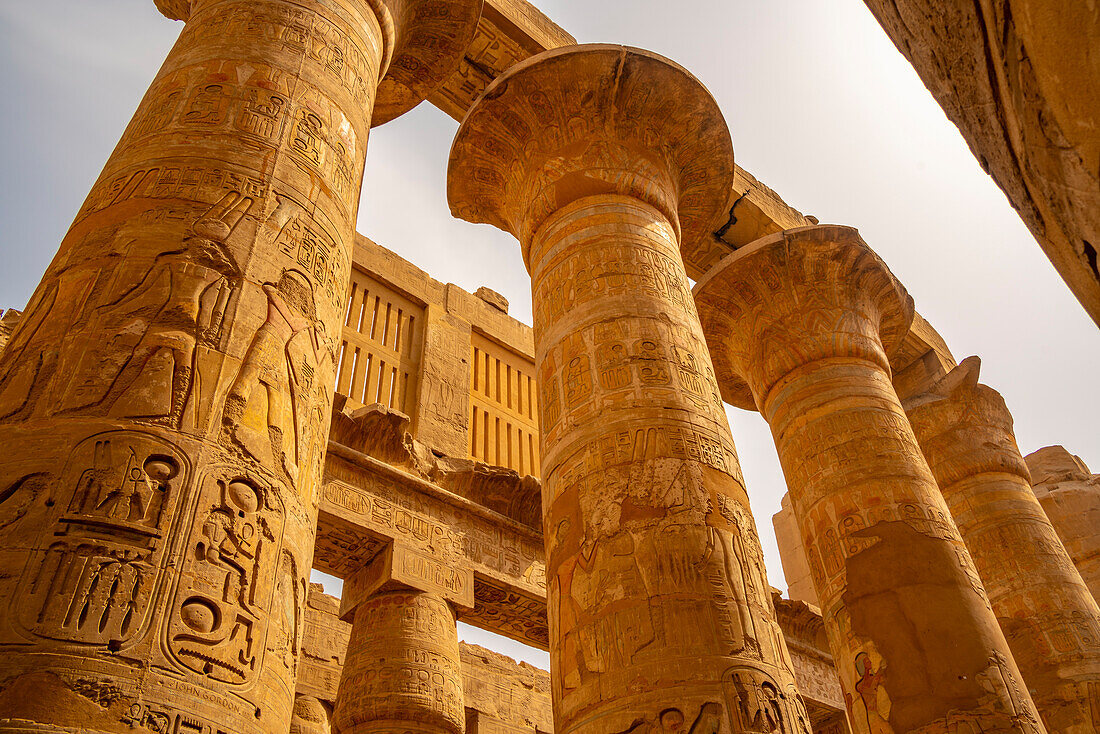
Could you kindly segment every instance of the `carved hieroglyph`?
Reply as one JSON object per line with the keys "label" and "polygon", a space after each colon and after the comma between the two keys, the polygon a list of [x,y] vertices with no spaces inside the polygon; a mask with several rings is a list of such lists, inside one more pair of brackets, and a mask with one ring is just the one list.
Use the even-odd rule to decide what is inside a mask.
{"label": "carved hieroglyph", "polygon": [[[479,14],[480,0],[362,3],[349,0],[159,0],[165,13],[188,22],[71,227],[0,360],[0,598],[0,716],[112,732],[102,719],[158,732],[277,732],[289,725],[318,498],[352,240],[372,107],[377,124],[411,106],[456,65]],[[109,698],[57,693],[56,703],[28,712],[19,677],[33,670],[83,691],[110,686]],[[98,709],[111,702],[101,717],[81,714],[86,704]]]}
{"label": "carved hieroglyph", "polygon": [[887,268],[851,227],[820,226],[795,229],[758,240],[727,257],[695,286],[695,296],[724,397],[739,407],[759,410],[769,422],[784,471],[855,731],[872,733],[996,731],[1030,733],[1043,729],[969,556],[932,477],[890,381],[887,355],[905,336],[913,313],[911,299]]}
{"label": "carved hieroglyph", "polygon": [[1088,734],[1100,730],[1100,610],[1031,489],[1028,469],[1014,439],[1011,416],[1002,397],[993,389],[978,383],[980,360],[971,356],[925,392],[904,402],[912,427],[967,546],[1016,661],[1048,731],[1063,734]]}
{"label": "carved hieroglyph", "polygon": [[1044,510],[1094,598],[1100,603],[1100,475],[1092,473],[1079,457],[1072,455],[1063,446],[1048,446],[1028,455],[1025,459],[1029,469],[1034,490]]}
{"label": "carved hieroglyph", "polygon": [[448,181],[451,210],[462,219],[493,224],[517,236],[531,274],[540,396],[551,661],[556,725],[561,734],[666,731],[723,732],[808,732],[808,721],[770,601],[757,535],[682,260],[725,213],[733,166],[730,136],[716,104],[702,85],[677,65],[648,52],[615,46],[581,46],[544,53],[516,66],[490,86],[466,117],[452,149]]}

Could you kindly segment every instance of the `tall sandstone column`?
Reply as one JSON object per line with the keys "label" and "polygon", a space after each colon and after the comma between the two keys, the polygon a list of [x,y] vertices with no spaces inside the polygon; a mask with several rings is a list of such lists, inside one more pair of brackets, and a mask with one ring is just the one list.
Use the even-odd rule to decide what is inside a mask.
{"label": "tall sandstone column", "polygon": [[560,734],[612,734],[647,731],[740,732],[809,732],[805,710],[794,685],[788,653],[772,609],[756,530],[681,257],[681,245],[694,246],[722,216],[731,188],[732,146],[722,115],[706,89],[684,69],[647,51],[599,45],[549,51],[516,66],[490,86],[466,117],[452,149],[447,188],[453,213],[470,221],[491,223],[517,236],[532,278],[537,366],[539,371],[551,661],[556,727]]}
{"label": "tall sandstone column", "polygon": [[352,626],[333,718],[334,729],[343,734],[463,734],[466,728],[460,652],[456,621],[456,607],[473,608],[473,573],[458,559],[443,562],[395,542],[378,554],[370,563],[346,581],[341,602],[341,618]]}
{"label": "tall sandstone column", "polygon": [[1092,474],[1080,458],[1070,454],[1063,446],[1048,446],[1025,457],[1033,484],[1032,488],[1070,556],[1095,599],[1100,603],[1100,474]]}
{"label": "tall sandstone column", "polygon": [[479,17],[480,0],[157,0],[161,10],[187,23],[62,243],[0,361],[0,723],[0,730],[210,732],[283,732],[289,727],[316,517],[317,489],[326,443],[337,347],[369,127],[409,109],[456,66]]}
{"label": "tall sandstone column", "polygon": [[925,461],[891,382],[887,355],[905,336],[913,316],[912,299],[853,228],[817,226],[790,230],[758,240],[729,255],[696,284],[695,297],[725,399],[740,408],[759,409],[771,427],[790,493],[853,724],[857,732],[1037,732],[1043,729],[965,547]]}
{"label": "tall sandstone column", "polygon": [[1031,489],[1029,470],[1015,442],[1012,417],[1002,397],[992,388],[978,383],[980,360],[971,356],[923,394],[905,401],[905,408],[918,441],[970,553],[1025,682],[1048,731],[1063,734],[1091,734],[1100,730],[1100,610]]}

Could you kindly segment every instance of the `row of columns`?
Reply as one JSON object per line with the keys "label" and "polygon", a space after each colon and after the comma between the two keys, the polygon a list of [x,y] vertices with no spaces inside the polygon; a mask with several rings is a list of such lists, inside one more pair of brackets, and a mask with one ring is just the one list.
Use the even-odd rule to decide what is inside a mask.
{"label": "row of columns", "polygon": [[[664,707],[698,727],[712,701],[735,731],[765,731],[758,716],[738,718],[747,699],[735,673],[755,650],[732,650],[724,638],[706,640],[709,655],[651,620],[700,618],[699,610],[677,606],[697,594],[691,574],[655,574],[653,568],[707,565],[692,544],[696,533],[738,533],[716,517],[744,492],[733,463],[701,462],[727,476],[685,471],[672,440],[680,414],[705,432],[721,424],[705,401],[692,399],[701,374],[704,394],[717,388],[729,403],[760,411],[771,427],[806,547],[854,729],[861,732],[1089,732],[1099,725],[1100,613],[1031,491],[1002,400],[984,385],[963,396],[949,388],[976,371],[971,361],[906,407],[892,386],[888,355],[901,344],[913,320],[912,300],[883,263],[851,227],[821,226],[792,230],[746,245],[721,262],[694,287],[697,315],[682,295],[685,279],[679,253],[705,234],[706,202],[725,201],[726,181],[711,166],[728,153],[722,120],[690,75],[666,61],[634,49],[591,46],[543,54],[513,68],[489,88],[465,119],[452,149],[447,191],[455,216],[500,227],[519,238],[532,281],[537,359],[543,397],[544,498],[555,715],[561,731],[628,731],[629,719],[660,729]],[[698,335],[704,334],[715,362],[693,371],[676,358],[684,347],[698,355]],[[654,380],[664,355],[671,357],[670,380]],[[677,667],[677,655],[692,656],[690,671]],[[651,652],[660,655],[664,665],[648,667]],[[663,686],[657,670],[676,671]]]}
{"label": "row of columns", "polygon": [[[783,233],[734,252],[691,290],[680,253],[704,240],[729,203],[734,157],[725,121],[706,89],[685,70],[655,54],[612,45],[553,50],[511,68],[473,107],[454,140],[447,191],[456,216],[497,225],[519,238],[532,280],[544,458],[544,508],[555,720],[561,733],[811,731],[771,602],[758,537],[721,400],[759,409],[772,427],[804,538],[819,563],[811,568],[857,731],[1043,731],[1029,687],[1052,731],[1083,732],[1097,655],[1062,642],[1073,629],[1095,630],[1097,610],[1026,491],[1026,470],[1006,458],[1005,420],[982,394],[957,398],[968,377],[953,375],[906,414],[890,383],[887,355],[909,328],[912,302],[882,262],[848,227],[817,227]],[[0,562],[20,572],[0,578],[0,649],[5,669],[4,714],[50,728],[277,732],[289,726],[343,298],[369,128],[409,110],[453,70],[476,27],[481,0],[157,0],[158,7],[187,24],[65,239],[0,361],[0,503]],[[454,612],[472,595],[472,578],[439,587],[404,574],[392,547],[355,578],[344,609],[354,628],[334,721],[339,731],[461,734],[464,723]],[[996,543],[1025,536],[1042,548],[1027,589]],[[113,685],[116,708],[88,708],[76,680],[86,689]],[[969,454],[969,420],[993,437]],[[1048,677],[1023,680],[1017,662]]]}

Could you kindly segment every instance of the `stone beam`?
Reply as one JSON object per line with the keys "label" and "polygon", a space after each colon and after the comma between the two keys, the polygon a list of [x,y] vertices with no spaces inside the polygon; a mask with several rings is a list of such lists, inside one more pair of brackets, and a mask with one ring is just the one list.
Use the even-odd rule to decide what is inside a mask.
{"label": "stone beam", "polygon": [[874,15],[959,131],[982,166],[1004,192],[1064,280],[1094,320],[1100,323],[1100,272],[1096,258],[1100,242],[1100,57],[1094,52],[1100,42],[1100,11],[1091,3],[1054,3],[1047,0],[1013,0],[997,4],[965,0],[931,3],[926,0],[864,0]]}
{"label": "stone beam", "polygon": [[432,558],[460,557],[474,574],[474,609],[459,609],[460,620],[542,649],[547,648],[545,564],[541,532],[485,506],[342,445],[331,442],[320,506],[314,568],[341,578],[350,578],[395,540]]}

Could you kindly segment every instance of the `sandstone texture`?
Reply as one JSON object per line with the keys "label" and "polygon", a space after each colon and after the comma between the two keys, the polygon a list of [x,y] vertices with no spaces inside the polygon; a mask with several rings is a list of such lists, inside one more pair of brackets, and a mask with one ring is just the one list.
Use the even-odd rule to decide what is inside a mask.
{"label": "sandstone texture", "polygon": [[771,426],[854,728],[862,732],[949,732],[961,729],[1030,732],[1044,730],[963,542],[925,461],[890,379],[889,356],[908,335],[913,317],[912,298],[853,228],[823,225],[785,231],[736,250],[694,286],[695,297],[725,400],[761,412]]}
{"label": "sandstone texture", "polygon": [[907,0],[864,0],[890,38],[910,62],[943,110],[959,129],[983,169],[997,182],[1064,280],[1093,319],[1100,325],[1100,268],[1097,254],[1100,247],[1100,56],[1094,51],[1100,43],[1100,7],[1093,3],[1062,3],[1049,0],[1005,0],[998,2]]}
{"label": "sandstone texture", "polygon": [[518,64],[489,86],[464,120],[452,149],[447,188],[452,210],[460,218],[492,224],[518,237],[532,279],[540,405],[550,640],[555,721],[560,732],[696,731],[809,730],[808,715],[796,688],[788,652],[775,619],[752,515],[689,288],[684,261],[697,259],[727,207],[733,169],[732,148],[722,115],[704,87],[680,67],[654,54],[626,47],[593,45],[546,52]]}
{"label": "sandstone texture", "polygon": [[[0,687],[10,696],[29,685],[27,676],[52,676],[31,722],[109,732],[120,726],[163,731],[283,732],[289,725],[307,587],[362,173],[369,129],[411,108],[452,72],[477,24],[481,1],[354,2],[342,0],[174,0],[159,3],[164,12],[187,23],[63,241],[0,358],[0,494],[6,507],[0,533],[0,565],[12,571],[0,578],[0,644],[5,648]],[[80,718],[73,697],[110,703],[105,714]]]}
{"label": "sandstone texture", "polygon": [[[1100,728],[1096,596],[1100,575],[1100,482],[1060,446],[1030,455],[1033,496],[1004,403],[915,311],[904,289],[852,228],[819,225],[736,164],[725,120],[704,85],[672,61],[640,49],[577,42],[525,0],[153,0],[183,30],[26,308],[0,316],[0,732],[48,734],[669,734],[1087,732]],[[354,231],[368,132],[427,100],[462,123],[449,158],[448,199],[455,215],[513,233],[532,278],[534,329],[512,318],[500,293],[446,284]],[[1089,191],[1076,163],[1095,153],[1078,99],[1090,82],[1072,47],[1053,54],[1046,31],[1069,18],[1090,35],[1091,9],[1052,18],[1023,2],[974,15],[998,20],[989,84],[1040,103],[1020,119],[1000,115],[1024,178],[1022,212],[1088,306],[1088,289],[1058,253],[1088,256]],[[774,520],[793,599],[771,589],[722,400],[761,412],[771,426],[791,492]],[[550,652],[550,673],[457,640],[460,621]],[[340,600],[307,581],[311,567],[344,580]],[[1043,50],[999,67],[997,52]],[[985,125],[1000,100],[965,113]],[[890,10],[916,21],[903,1]]]}
{"label": "sandstone texture", "polygon": [[1084,733],[1100,730],[1100,610],[1030,487],[1030,474],[1014,439],[1012,417],[1000,394],[979,382],[980,360],[971,356],[923,393],[904,403],[916,436],[967,547],[1026,684],[1049,732]]}
{"label": "sandstone texture", "polygon": [[1025,458],[1031,477],[1035,494],[1094,598],[1100,601],[1100,475],[1090,473],[1089,468],[1077,457],[1071,454],[1063,446],[1050,446],[1038,450]]}

